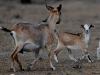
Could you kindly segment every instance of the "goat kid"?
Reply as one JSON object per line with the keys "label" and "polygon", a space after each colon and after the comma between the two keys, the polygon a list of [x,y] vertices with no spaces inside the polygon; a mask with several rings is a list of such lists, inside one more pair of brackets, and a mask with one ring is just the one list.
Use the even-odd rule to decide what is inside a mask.
{"label": "goat kid", "polygon": [[[88,60],[88,62],[92,62],[92,61],[88,52],[88,50],[87,50],[90,39],[90,32],[92,27],[95,27],[93,25],[85,24],[86,25],[81,25],[81,26],[83,29],[83,33],[73,34],[74,33],[64,32],[58,34],[58,42],[57,47],[52,51],[54,51],[53,54],[55,61],[58,62],[58,60],[57,55],[58,55],[60,51],[62,51],[63,48],[67,48],[69,56],[70,59],[75,61],[75,62],[79,61],[73,57],[71,49],[75,49],[73,50],[78,49],[82,50],[83,55],[82,58],[79,59],[83,59],[85,56]],[[52,57],[52,54],[51,55]]]}

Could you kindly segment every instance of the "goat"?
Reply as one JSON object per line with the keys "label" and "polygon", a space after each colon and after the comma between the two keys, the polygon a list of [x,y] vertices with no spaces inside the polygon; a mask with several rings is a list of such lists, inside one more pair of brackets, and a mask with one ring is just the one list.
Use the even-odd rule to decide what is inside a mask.
{"label": "goat", "polygon": [[[56,27],[55,25],[59,23],[60,23],[61,7],[62,7],[61,3],[58,7],[55,8],[51,6],[48,6],[46,3],[46,8],[48,9],[49,13],[49,17],[46,19],[47,23],[48,24],[41,24],[38,26],[34,26],[33,24],[29,23],[20,23],[13,25],[12,29],[10,30],[6,28],[2,27],[0,27],[0,29],[6,32],[9,32],[11,34],[15,41],[15,48],[11,55],[12,62],[11,64],[11,68],[14,72],[16,71],[15,66],[15,62],[17,62],[20,68],[20,70],[23,70],[22,65],[18,58],[18,54],[19,52],[28,51],[26,52],[30,51],[34,51],[35,53],[35,59],[29,66],[29,68],[32,68],[32,65],[36,63],[36,62],[39,58],[39,53],[40,49],[45,48],[43,47],[47,47],[47,48],[49,51],[52,44],[54,41]],[[49,65],[52,67],[52,64]]]}
{"label": "goat", "polygon": [[[90,29],[95,26],[91,25],[85,24],[86,25],[81,25],[81,26],[83,29],[83,33],[75,34],[67,32],[64,32],[58,33],[58,42],[57,46],[53,51],[53,53],[51,52],[53,54],[49,55],[51,56],[52,59],[52,55],[53,55],[54,58],[57,63],[58,61],[58,60],[57,56],[60,51],[62,51],[63,48],[67,48],[69,56],[70,59],[75,61],[75,62],[79,61],[73,57],[71,49],[78,49],[82,50],[83,55],[84,54],[81,59],[84,59],[82,58],[87,57],[88,61],[88,62],[92,62],[92,61],[89,54],[87,50],[89,41],[90,39]],[[52,66],[55,68],[53,65]]]}
{"label": "goat", "polygon": [[100,60],[100,38],[99,40],[99,47],[98,45],[96,53],[97,55],[97,59]]}
{"label": "goat", "polygon": [[95,27],[92,25],[84,24],[86,25],[81,25],[81,26],[83,29],[83,33],[85,40],[84,38],[86,45],[87,49],[88,48],[90,41],[91,32],[91,28]]}

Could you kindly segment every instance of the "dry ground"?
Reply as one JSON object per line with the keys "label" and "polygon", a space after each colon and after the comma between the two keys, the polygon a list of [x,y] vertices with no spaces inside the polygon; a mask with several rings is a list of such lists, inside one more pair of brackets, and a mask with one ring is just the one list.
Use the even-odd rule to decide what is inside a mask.
{"label": "dry ground", "polygon": [[[14,73],[16,75],[100,75],[100,62],[96,60],[96,49],[98,45],[98,39],[100,35],[100,1],[98,0],[66,0],[55,3],[50,3],[50,5],[54,5],[55,6],[59,4],[60,2],[63,6],[62,11],[62,19],[61,24],[57,26],[60,32],[61,31],[66,31],[76,33],[81,31],[80,26],[82,24],[88,23],[91,24],[95,25],[95,27],[92,31],[91,44],[90,42],[89,50],[91,54],[92,58],[96,61],[94,63],[90,64],[86,62],[82,63],[82,68],[80,69],[73,69],[72,67],[73,61],[72,61],[68,58],[67,57],[67,52],[65,49],[62,53],[58,54],[60,55],[59,60],[61,61],[57,64],[54,65],[57,67],[56,71],[52,71],[49,66],[47,58],[47,53],[45,49],[42,53],[42,50],[40,56],[45,59],[39,62],[35,65],[34,66],[32,71],[22,71],[24,72],[19,71],[19,69],[17,66],[18,72]],[[9,28],[14,24],[15,24],[19,22],[30,22],[36,24],[40,23],[46,16],[47,18],[48,13],[45,7],[45,5],[36,4],[26,5],[22,5],[13,1],[14,2],[11,2],[8,0],[5,2],[7,0],[0,0],[0,26],[4,26]],[[13,40],[10,36],[10,35],[2,31],[0,31],[0,75],[9,75],[13,73],[9,68],[10,68],[10,55],[13,50],[14,46]],[[22,63],[23,63],[23,66],[26,70],[28,63],[29,63],[33,60],[34,56],[33,53],[27,53],[23,54],[19,54],[19,57]],[[73,52],[76,57],[81,56],[76,54],[79,51],[74,51],[76,52]]]}

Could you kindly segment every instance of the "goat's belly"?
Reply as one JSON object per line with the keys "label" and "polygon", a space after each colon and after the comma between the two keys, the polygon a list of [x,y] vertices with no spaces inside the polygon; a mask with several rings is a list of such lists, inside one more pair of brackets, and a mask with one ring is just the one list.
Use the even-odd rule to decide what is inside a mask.
{"label": "goat's belly", "polygon": [[67,48],[72,49],[80,49],[80,46],[76,45],[70,45],[68,46],[67,47]]}
{"label": "goat's belly", "polygon": [[33,52],[39,48],[39,45],[29,44],[25,44],[21,50],[20,53],[27,52]]}

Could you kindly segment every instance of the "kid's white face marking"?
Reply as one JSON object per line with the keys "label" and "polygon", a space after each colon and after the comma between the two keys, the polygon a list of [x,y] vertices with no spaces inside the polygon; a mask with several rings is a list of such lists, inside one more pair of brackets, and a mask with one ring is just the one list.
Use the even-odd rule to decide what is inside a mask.
{"label": "kid's white face marking", "polygon": [[89,25],[87,24],[84,25],[85,30],[89,30]]}

